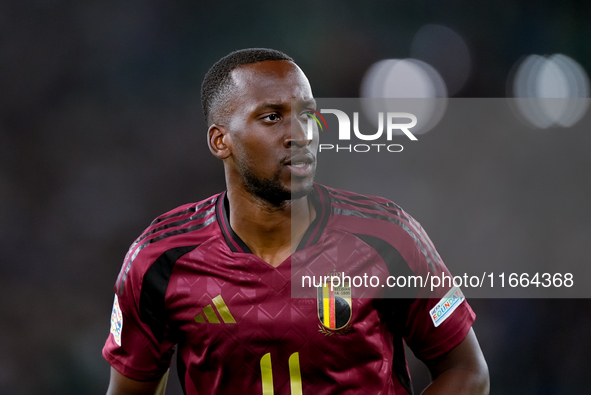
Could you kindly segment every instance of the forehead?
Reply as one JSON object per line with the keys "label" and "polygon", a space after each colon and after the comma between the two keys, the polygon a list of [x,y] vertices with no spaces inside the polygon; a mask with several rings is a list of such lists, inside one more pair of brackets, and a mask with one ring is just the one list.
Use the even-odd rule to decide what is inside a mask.
{"label": "forehead", "polygon": [[288,104],[293,100],[308,100],[312,98],[312,91],[308,80],[304,74],[298,66],[291,62],[283,61],[266,61],[245,65],[238,67],[232,71],[232,79],[234,83],[234,99],[240,106],[255,107],[259,104],[266,103]]}

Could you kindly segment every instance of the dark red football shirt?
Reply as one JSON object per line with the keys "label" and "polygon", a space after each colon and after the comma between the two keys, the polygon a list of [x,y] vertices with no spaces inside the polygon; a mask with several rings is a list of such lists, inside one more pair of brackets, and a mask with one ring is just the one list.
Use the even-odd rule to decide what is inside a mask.
{"label": "dark red football shirt", "polygon": [[[403,348],[404,339],[419,358],[428,359],[447,353],[464,339],[474,320],[474,313],[464,300],[448,293],[440,305],[446,289],[432,292],[427,288],[392,288],[385,286],[388,276],[422,276],[449,273],[420,224],[392,202],[381,198],[364,196],[316,185],[311,196],[317,214],[294,254],[275,269],[254,255],[230,227],[227,199],[224,192],[201,202],[182,206],[156,219],[130,247],[115,286],[116,295],[111,320],[111,332],[103,350],[104,358],[121,374],[136,380],[157,379],[168,369],[175,345],[178,345],[178,371],[185,394],[234,394],[238,390],[248,394],[410,394],[411,386]],[[313,281],[310,287],[306,278],[318,279],[320,275],[351,277],[348,282],[332,289]],[[371,286],[355,283],[364,276],[373,280]]]}

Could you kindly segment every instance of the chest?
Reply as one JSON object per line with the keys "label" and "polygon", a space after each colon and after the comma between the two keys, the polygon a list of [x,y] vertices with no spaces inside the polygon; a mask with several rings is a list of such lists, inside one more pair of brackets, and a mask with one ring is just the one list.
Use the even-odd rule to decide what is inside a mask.
{"label": "chest", "polygon": [[347,277],[373,277],[384,283],[387,274],[381,264],[374,257],[353,246],[348,250],[335,251],[325,246],[320,254],[309,251],[304,254],[296,254],[275,269],[252,254],[228,254],[214,245],[207,249],[199,249],[184,257],[176,263],[167,292],[166,305],[169,325],[180,332],[188,345],[205,350],[214,345],[219,349],[241,345],[264,349],[272,345],[296,349],[318,337],[325,341],[330,337],[342,342],[380,332],[381,312],[374,308],[374,299],[382,293],[380,287],[355,287],[350,280],[332,288],[330,276],[346,274],[338,268],[348,267]]}

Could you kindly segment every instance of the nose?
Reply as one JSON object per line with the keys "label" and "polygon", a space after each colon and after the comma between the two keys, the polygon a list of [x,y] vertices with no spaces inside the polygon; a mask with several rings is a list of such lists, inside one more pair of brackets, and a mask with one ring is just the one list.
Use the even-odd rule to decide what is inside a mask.
{"label": "nose", "polygon": [[299,121],[291,122],[290,133],[284,141],[284,146],[287,148],[302,148],[308,146],[312,141],[312,139],[308,139],[307,127],[306,129],[307,124]]}

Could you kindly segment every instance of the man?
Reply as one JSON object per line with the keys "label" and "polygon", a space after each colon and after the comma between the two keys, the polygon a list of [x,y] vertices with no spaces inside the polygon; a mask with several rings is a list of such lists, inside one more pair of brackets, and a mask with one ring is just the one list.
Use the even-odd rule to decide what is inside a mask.
{"label": "man", "polygon": [[403,338],[430,369],[434,379],[424,394],[488,394],[488,370],[471,326],[475,316],[465,301],[436,325],[429,312],[439,300],[426,298],[387,299],[382,287],[358,292],[348,283],[336,291],[320,285],[310,298],[292,298],[292,274],[310,273],[313,267],[354,275],[366,271],[381,276],[405,273],[448,273],[420,225],[390,201],[326,188],[313,182],[318,144],[318,131],[310,141],[306,134],[307,111],[315,106],[309,81],[293,60],[281,52],[264,49],[249,49],[230,53],[211,68],[202,86],[202,102],[209,127],[207,140],[212,154],[223,161],[228,191],[198,203],[182,206],[157,218],[131,246],[116,283],[111,332],[102,354],[112,366],[108,394],[154,394],[162,391],[174,346],[178,343],[178,371],[186,394],[225,394],[240,391],[249,394],[412,394],[402,343]]}

